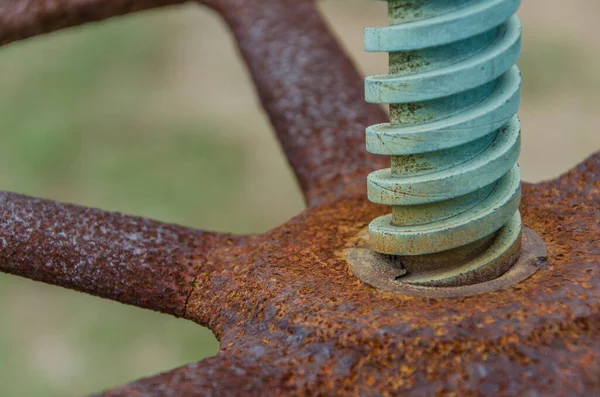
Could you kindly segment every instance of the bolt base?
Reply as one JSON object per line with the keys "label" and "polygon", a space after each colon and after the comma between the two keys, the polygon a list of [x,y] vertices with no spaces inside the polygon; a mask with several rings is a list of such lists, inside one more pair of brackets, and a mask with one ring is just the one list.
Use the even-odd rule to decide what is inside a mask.
{"label": "bolt base", "polygon": [[522,247],[522,226],[520,214],[517,210],[511,218],[509,222],[497,232],[488,237],[465,246],[439,253],[417,256],[399,257],[403,265],[409,272],[401,281],[406,283],[423,286],[438,287],[455,287],[476,284],[495,279],[508,271],[518,258]]}
{"label": "bolt base", "polygon": [[[518,229],[517,238],[510,243],[515,231],[510,228],[515,226],[513,220],[498,232],[490,247],[463,263],[443,271],[428,271],[413,273],[397,258],[377,253],[367,248],[356,248],[347,251],[347,258],[352,272],[362,281],[374,287],[404,295],[419,297],[446,298],[475,295],[504,289],[527,279],[537,271],[547,255],[547,247],[542,238],[532,230],[526,227]],[[503,255],[496,255],[494,260],[485,262],[485,267],[490,270],[479,274],[483,280],[467,276],[460,277],[443,277],[442,273],[460,275],[462,270],[479,265],[496,250],[507,243],[511,245]],[[369,244],[365,240],[365,247]]]}

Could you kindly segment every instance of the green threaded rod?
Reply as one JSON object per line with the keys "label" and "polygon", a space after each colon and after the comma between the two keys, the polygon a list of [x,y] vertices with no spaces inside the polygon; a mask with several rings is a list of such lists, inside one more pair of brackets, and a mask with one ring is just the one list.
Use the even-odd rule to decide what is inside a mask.
{"label": "green threaded rod", "polygon": [[[369,200],[392,207],[392,214],[375,219],[368,227],[372,249],[381,253],[403,257],[405,263],[420,263],[417,267],[438,272],[423,279],[412,278],[415,283],[456,283],[457,278],[465,279],[465,271],[470,274],[485,272],[488,278],[497,277],[503,269],[492,270],[486,266],[497,262],[520,243],[521,222],[518,207],[520,200],[520,172],[516,163],[520,152],[520,124],[516,115],[520,101],[520,73],[515,64],[520,54],[521,25],[515,14],[521,0],[388,0],[390,26],[365,29],[365,46],[368,51],[390,52],[390,74],[368,77],[365,82],[367,102],[390,104],[390,123],[372,126],[367,129],[367,150],[372,153],[391,156],[391,168],[373,172],[368,179]],[[457,271],[449,272],[447,263],[432,265],[423,264],[443,262],[432,258],[439,252],[452,263],[454,257],[465,258],[465,251],[485,260],[473,269],[472,260]],[[504,236],[501,242],[495,235]]]}

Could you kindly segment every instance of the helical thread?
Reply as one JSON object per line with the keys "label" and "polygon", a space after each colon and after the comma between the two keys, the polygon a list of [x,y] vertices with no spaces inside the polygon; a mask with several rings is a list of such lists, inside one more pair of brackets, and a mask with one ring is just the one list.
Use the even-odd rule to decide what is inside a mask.
{"label": "helical thread", "polygon": [[424,255],[450,250],[488,238],[507,224],[522,228],[518,208],[520,200],[520,173],[517,162],[520,151],[520,122],[516,115],[520,102],[520,73],[515,64],[520,55],[521,39],[521,24],[515,15],[521,0],[388,0],[390,26],[365,29],[365,46],[367,51],[390,52],[390,74],[367,77],[365,81],[366,100],[371,103],[390,104],[390,123],[371,126],[367,130],[367,149],[370,153],[391,156],[391,168],[372,172],[368,178],[368,196],[372,202],[392,206],[392,214],[375,219],[369,226],[371,248],[380,253],[405,256]]}

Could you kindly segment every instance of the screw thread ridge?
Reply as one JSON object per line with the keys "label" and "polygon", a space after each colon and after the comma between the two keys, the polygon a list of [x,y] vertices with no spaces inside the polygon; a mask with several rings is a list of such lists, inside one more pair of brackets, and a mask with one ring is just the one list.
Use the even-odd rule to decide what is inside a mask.
{"label": "screw thread ridge", "polygon": [[372,172],[368,177],[368,197],[371,202],[392,206],[392,214],[375,219],[368,227],[372,249],[385,254],[406,256],[431,254],[457,248],[488,237],[509,223],[514,226],[521,197],[520,172],[517,163],[520,152],[520,124],[517,114],[520,102],[521,75],[516,65],[521,49],[521,23],[515,15],[521,0],[388,0],[390,26],[365,28],[365,47],[367,51],[389,52],[390,73],[365,78],[365,93],[367,102],[390,105],[390,122],[367,127],[367,150],[372,154],[391,156],[391,168]]}

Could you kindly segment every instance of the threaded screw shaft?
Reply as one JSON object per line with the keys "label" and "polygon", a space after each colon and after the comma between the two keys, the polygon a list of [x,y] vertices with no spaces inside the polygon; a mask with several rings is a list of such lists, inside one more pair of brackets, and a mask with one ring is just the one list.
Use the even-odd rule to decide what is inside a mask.
{"label": "threaded screw shaft", "polygon": [[417,258],[442,252],[447,256],[471,246],[488,247],[500,229],[510,229],[510,233],[504,233],[504,245],[492,244],[494,252],[488,254],[487,263],[492,263],[520,237],[521,222],[518,210],[520,199],[520,172],[516,163],[520,152],[520,123],[516,115],[520,102],[520,73],[515,64],[520,55],[521,41],[521,25],[515,14],[521,0],[388,0],[390,26],[365,29],[365,46],[367,51],[389,52],[390,74],[367,77],[365,81],[366,98],[369,103],[390,104],[390,123],[372,126],[367,129],[367,150],[372,153],[391,156],[391,168],[372,172],[368,178],[368,193],[370,201],[392,206],[392,214],[375,219],[369,226],[371,248],[379,253]]}

